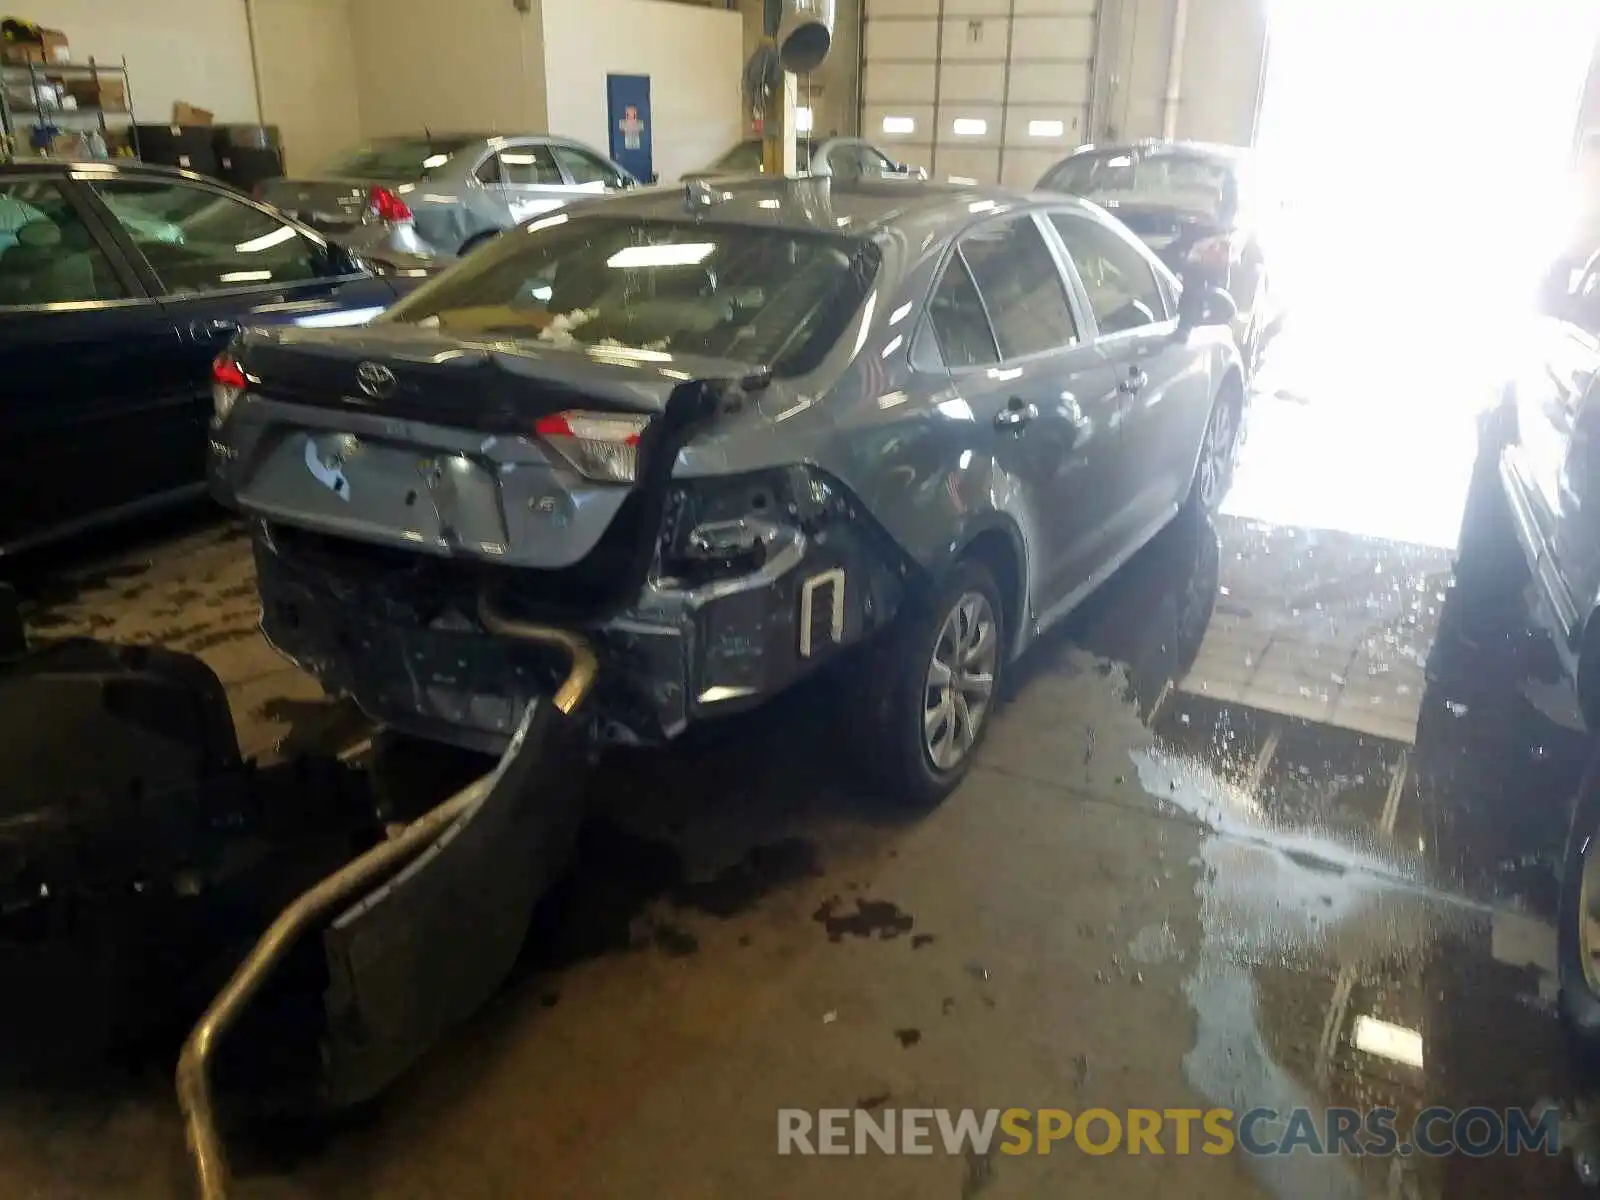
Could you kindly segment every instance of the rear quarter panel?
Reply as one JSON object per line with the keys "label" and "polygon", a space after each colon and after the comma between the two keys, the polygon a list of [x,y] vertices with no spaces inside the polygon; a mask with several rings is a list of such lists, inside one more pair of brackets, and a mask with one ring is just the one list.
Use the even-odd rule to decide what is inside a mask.
{"label": "rear quarter panel", "polygon": [[[827,360],[811,375],[772,386],[740,416],[725,421],[684,448],[673,471],[677,478],[755,470],[805,461],[844,483],[924,577],[938,577],[974,537],[988,529],[1004,530],[1028,573],[1034,518],[1021,483],[995,457],[993,430],[964,407],[947,371],[918,369],[909,358],[931,286],[955,228],[931,223],[897,226],[882,237],[883,264],[876,287]],[[1029,595],[1031,580],[1018,578],[1019,596]]]}

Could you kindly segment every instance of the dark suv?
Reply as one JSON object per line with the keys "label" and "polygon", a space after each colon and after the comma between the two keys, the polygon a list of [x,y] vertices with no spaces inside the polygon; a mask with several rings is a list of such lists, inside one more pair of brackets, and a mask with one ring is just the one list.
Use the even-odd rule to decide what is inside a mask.
{"label": "dark suv", "polygon": [[[1600,429],[1600,338],[1570,322],[1546,317],[1534,326],[1519,366],[1504,386],[1499,402],[1479,416],[1479,449],[1457,551],[1457,581],[1495,624],[1505,610],[1520,618],[1523,595],[1530,598],[1532,623],[1549,637],[1587,731],[1600,731]],[[1600,838],[1600,770],[1592,763],[1575,800],[1563,863],[1558,931],[1562,1012],[1575,1028],[1600,1044],[1600,855],[1592,853]]]}

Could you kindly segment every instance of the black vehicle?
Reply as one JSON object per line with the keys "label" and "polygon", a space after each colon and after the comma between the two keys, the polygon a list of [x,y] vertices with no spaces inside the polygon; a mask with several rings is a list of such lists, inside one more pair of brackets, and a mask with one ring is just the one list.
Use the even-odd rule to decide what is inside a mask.
{"label": "black vehicle", "polygon": [[[1492,636],[1511,637],[1528,625],[1554,648],[1553,662],[1570,687],[1575,719],[1590,736],[1600,730],[1600,340],[1571,322],[1548,317],[1537,320],[1526,342],[1527,353],[1495,405],[1479,416],[1479,448],[1457,550],[1457,584],[1480,610],[1475,618]],[[1600,852],[1600,761],[1592,762],[1574,802],[1561,875],[1558,952],[1562,1012],[1571,1024],[1600,1050]]]}
{"label": "black vehicle", "polygon": [[1239,308],[1234,330],[1248,369],[1255,365],[1274,324],[1275,312],[1269,303],[1267,262],[1262,225],[1278,203],[1268,196],[1248,151],[1236,147],[1192,142],[1147,141],[1082,147],[1044,173],[1037,190],[1063,192],[1088,199],[1110,211],[1153,250],[1174,272],[1192,275],[1197,267],[1209,270],[1211,282],[1229,293]]}
{"label": "black vehicle", "polygon": [[7,554],[111,520],[202,493],[204,486],[212,359],[241,326],[271,324],[327,325],[361,323],[413,287],[427,269],[422,263],[364,261],[232,188],[189,172],[134,163],[49,163],[0,165],[0,377],[7,381],[0,403],[0,554]]}

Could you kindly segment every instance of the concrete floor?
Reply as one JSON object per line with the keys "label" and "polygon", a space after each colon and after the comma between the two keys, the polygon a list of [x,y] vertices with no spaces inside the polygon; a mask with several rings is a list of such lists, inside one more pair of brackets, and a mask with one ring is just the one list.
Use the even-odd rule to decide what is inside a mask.
{"label": "concrete floor", "polygon": [[[1082,1154],[778,1157],[778,1108],[1149,1108],[1391,1106],[1405,1119],[1428,1105],[1581,1105],[1590,1090],[1552,1013],[1551,864],[1585,743],[1550,717],[1501,641],[1474,636],[1449,574],[1448,517],[1464,475],[1465,409],[1439,419],[1434,460],[1413,456],[1400,489],[1446,514],[1430,523],[1391,498],[1342,523],[1329,466],[1275,490],[1285,454],[1308,462],[1345,421],[1317,396],[1263,394],[1232,504],[1214,530],[1171,530],[1021,668],[971,778],[936,812],[914,817],[857,791],[838,762],[827,690],[814,688],[671,753],[616,755],[598,773],[574,871],[543,908],[515,976],[487,1012],[454,1033],[370,1111],[314,1137],[243,1136],[236,1154],[241,1197],[730,1197],[1561,1196],[1579,1188],[1571,1157],[1327,1159]],[[37,634],[88,633],[197,651],[230,688],[246,751],[266,752],[285,736],[361,738],[256,636],[247,549],[229,524],[198,518],[148,531],[143,548],[81,548],[38,567],[29,609]],[[184,1162],[165,1061],[144,1059],[79,1084],[0,1093],[0,1196],[165,1198],[185,1193]],[[1356,1049],[1352,1030],[1363,1015],[1421,1033],[1421,1069]]]}

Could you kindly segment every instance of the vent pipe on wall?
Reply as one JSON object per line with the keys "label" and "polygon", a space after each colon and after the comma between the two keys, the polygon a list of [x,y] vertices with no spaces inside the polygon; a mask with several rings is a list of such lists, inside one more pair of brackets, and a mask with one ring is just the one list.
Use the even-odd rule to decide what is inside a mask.
{"label": "vent pipe on wall", "polygon": [[831,49],[835,19],[835,0],[785,0],[776,36],[776,42],[783,70],[797,74],[807,74],[821,66]]}

